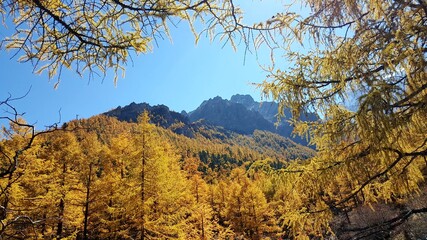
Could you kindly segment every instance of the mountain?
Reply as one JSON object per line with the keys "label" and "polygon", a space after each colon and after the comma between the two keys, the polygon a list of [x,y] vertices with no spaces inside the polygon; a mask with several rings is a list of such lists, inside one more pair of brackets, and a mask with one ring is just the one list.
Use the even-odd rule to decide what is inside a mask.
{"label": "mountain", "polygon": [[[232,102],[241,104],[249,110],[255,111],[259,113],[267,120],[273,123],[277,123],[277,118],[279,106],[278,103],[265,101],[261,102],[256,102],[250,95],[246,95],[236,94],[231,97],[230,100]],[[318,120],[318,116],[313,113],[307,113],[300,116],[301,120],[306,121],[314,121]],[[279,125],[287,125],[287,121],[291,116],[291,112],[287,107],[284,111],[284,116],[280,120]]]}
{"label": "mountain", "polygon": [[[285,118],[284,116],[276,127],[279,104],[272,102],[265,102],[261,103],[257,102],[249,95],[241,95],[237,94],[232,96],[230,100],[222,99],[221,97],[217,97],[205,101],[195,110],[187,114],[192,122],[202,119],[213,125],[219,126],[232,131],[244,134],[251,134],[256,130],[263,130],[272,132],[291,139],[299,144],[308,145],[307,140],[296,136],[292,135],[293,128],[288,122],[290,115],[289,109],[285,109]],[[318,116],[312,115],[302,116],[302,120],[316,120]]]}
{"label": "mountain", "polygon": [[194,133],[190,126],[191,125],[188,116],[171,110],[165,105],[159,105],[151,106],[146,103],[141,103],[137,104],[134,102],[128,105],[123,107],[119,106],[116,108],[107,112],[103,113],[103,115],[114,117],[121,121],[132,122],[136,122],[139,115],[145,111],[148,111],[150,114],[151,122],[158,126],[160,126],[167,129],[168,128],[172,129],[176,133],[191,137]]}
{"label": "mountain", "polygon": [[259,113],[255,111],[248,110],[244,105],[226,100],[216,96],[215,98],[204,101],[197,109],[189,113],[189,119],[193,122],[203,119],[210,124],[223,127],[226,129],[243,134],[252,134],[256,130],[265,130],[273,132],[275,131],[274,126]]}
{"label": "mountain", "polygon": [[[170,129],[174,132],[188,137],[192,137],[204,129],[216,129],[209,132],[221,133],[216,135],[221,139],[231,134],[229,132],[234,132],[239,134],[252,135],[255,130],[268,131],[290,139],[295,142],[304,145],[308,145],[307,140],[292,135],[293,128],[288,121],[290,114],[289,108],[284,110],[285,115],[277,125],[278,104],[275,102],[257,102],[249,95],[243,95],[237,94],[232,96],[230,100],[223,99],[219,96],[205,101],[195,110],[188,113],[184,111],[180,113],[170,110],[167,106],[163,105],[150,106],[148,103],[132,103],[123,107],[120,106],[103,114],[114,117],[121,121],[136,122],[139,115],[144,111],[148,111],[151,116],[151,122],[166,129]],[[314,120],[318,119],[315,114],[300,116],[304,120]]]}
{"label": "mountain", "polygon": [[[230,99],[231,102],[241,104],[247,108],[248,110],[255,111],[259,113],[267,120],[273,123],[277,122],[278,107],[279,107],[277,103],[275,102],[262,102],[264,103],[256,102],[250,95],[246,95],[236,94],[237,95],[233,95]],[[290,116],[290,112],[291,111],[287,110],[285,112],[285,116]]]}
{"label": "mountain", "polygon": [[[203,146],[207,143],[213,143],[222,145],[229,149],[237,147],[247,149],[243,152],[254,151],[261,159],[262,156],[276,159],[273,164],[276,168],[280,168],[286,161],[294,159],[307,159],[316,153],[311,149],[301,145],[288,138],[275,134],[276,130],[274,124],[265,119],[259,112],[248,110],[244,105],[217,97],[203,102],[195,111],[189,113],[183,112],[179,113],[171,110],[165,105],[161,105],[151,106],[146,103],[132,103],[123,107],[120,106],[101,115],[113,117],[122,122],[136,122],[139,115],[145,111],[149,112],[151,122],[165,130],[165,132],[177,146],[184,145],[177,148],[188,148],[190,145],[193,150],[197,145],[201,145],[199,151],[206,151]],[[170,131],[178,135],[171,135],[166,133]],[[228,161],[233,157],[227,156]]]}
{"label": "mountain", "polygon": [[189,123],[189,118],[181,114],[170,110],[167,106],[163,105],[159,105],[151,106],[146,103],[141,103],[137,104],[133,101],[132,103],[124,107],[120,106],[103,114],[105,115],[115,117],[121,121],[133,122],[137,122],[137,117],[145,111],[148,111],[154,118],[151,119],[154,123],[163,127],[168,127],[174,123],[177,122]]}
{"label": "mountain", "polygon": [[[230,101],[236,103],[242,104],[244,106],[249,110],[258,112],[267,120],[271,123],[277,126],[276,131],[279,135],[290,138],[296,142],[304,145],[308,145],[307,140],[297,136],[292,135],[293,128],[288,121],[292,117],[291,112],[289,108],[285,108],[283,111],[284,116],[280,118],[280,120],[278,123],[278,114],[279,104],[276,102],[262,101],[264,102],[256,102],[250,95],[246,95],[236,94],[231,97]],[[317,121],[319,118],[317,114],[313,113],[305,113],[300,115],[300,119],[303,121]]]}

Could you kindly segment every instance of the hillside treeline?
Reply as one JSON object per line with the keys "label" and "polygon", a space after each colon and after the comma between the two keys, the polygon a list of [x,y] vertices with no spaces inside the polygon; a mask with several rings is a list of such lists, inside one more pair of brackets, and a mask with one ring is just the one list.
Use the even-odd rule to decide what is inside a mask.
{"label": "hillside treeline", "polygon": [[[348,181],[345,174],[329,176],[329,183],[325,184],[327,169],[308,171],[315,167],[308,158],[316,157],[311,149],[296,146],[271,133],[257,131],[251,136],[224,136],[212,129],[201,131],[192,139],[151,124],[149,115],[145,112],[139,118],[137,123],[127,123],[105,116],[97,116],[89,119],[72,121],[54,130],[35,136],[23,121],[12,123],[9,128],[3,128],[0,144],[1,155],[0,204],[0,237],[7,239],[271,239],[331,236],[342,228],[336,225],[337,217],[346,216],[345,222],[350,226],[351,220],[348,214],[352,209],[369,201],[370,193],[363,191],[359,194],[353,194],[354,183]],[[413,177],[406,180],[407,188],[400,186],[401,195],[393,194],[391,202],[402,202],[405,196],[403,189],[413,189],[422,179],[422,174],[409,166],[406,171],[413,171]],[[334,198],[333,191],[343,197],[351,196],[339,206],[333,205]]]}

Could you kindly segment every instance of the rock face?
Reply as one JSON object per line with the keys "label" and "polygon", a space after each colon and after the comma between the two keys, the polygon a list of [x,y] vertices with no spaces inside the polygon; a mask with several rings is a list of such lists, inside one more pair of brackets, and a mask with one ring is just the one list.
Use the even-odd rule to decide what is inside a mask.
{"label": "rock face", "polygon": [[[292,135],[293,128],[287,121],[291,116],[289,109],[285,109],[284,112],[285,116],[281,118],[278,126],[274,125],[277,123],[278,105],[276,102],[257,102],[249,95],[243,95],[237,94],[232,96],[230,100],[222,99],[221,97],[217,97],[205,101],[195,110],[189,113],[189,117],[191,121],[196,121],[200,119],[204,119],[211,124],[223,127],[226,129],[245,134],[252,134],[256,130],[264,130],[272,132],[291,139],[296,142],[307,146],[307,140]],[[301,116],[301,120],[307,120],[314,121],[319,118],[314,114]]]}
{"label": "rock face", "polygon": [[[277,117],[279,105],[275,102],[271,102],[265,101],[261,102],[257,102],[249,95],[244,95],[236,94],[231,97],[230,101],[244,105],[247,109],[258,112],[267,120],[273,123],[277,123]],[[305,114],[301,115],[301,119],[303,120],[316,121],[319,117],[315,114],[310,114],[305,115]],[[291,113],[289,109],[284,109],[284,116],[281,120],[280,124],[285,124],[283,123],[291,117]]]}
{"label": "rock face", "polygon": [[231,102],[238,103],[244,105],[247,109],[251,110],[255,110],[259,107],[259,103],[255,102],[251,95],[247,95],[235,94],[237,95],[233,95],[230,99]]}
{"label": "rock face", "polygon": [[205,101],[195,110],[189,113],[190,120],[193,122],[203,119],[210,124],[224,127],[226,129],[243,134],[252,134],[256,130],[265,130],[273,132],[275,131],[274,126],[260,114],[255,111],[248,110],[244,105],[223,99],[220,97],[216,97]]}
{"label": "rock face", "polygon": [[[267,120],[273,123],[277,122],[278,104],[275,102],[262,102],[262,103],[254,101],[254,99],[249,95],[244,95],[236,94],[231,97],[230,101],[232,102],[239,103],[243,105],[248,109],[259,113]],[[286,116],[290,116],[290,114],[288,110],[285,114]]]}
{"label": "rock face", "polygon": [[103,114],[105,115],[115,117],[121,121],[133,122],[137,122],[137,117],[145,111],[149,111],[152,122],[166,128],[170,127],[173,123],[181,122],[186,124],[190,123],[188,117],[174,111],[171,111],[167,106],[163,105],[150,106],[149,104],[145,103],[141,103],[137,104],[133,102],[125,107],[117,107],[117,108],[107,112]]}
{"label": "rock face", "polygon": [[[287,121],[290,117],[290,110],[284,109],[285,117],[283,117],[277,126],[278,103],[272,102],[257,102],[249,95],[244,95],[236,94],[229,100],[216,97],[205,101],[195,110],[188,113],[184,111],[180,113],[170,110],[167,106],[163,105],[150,106],[146,103],[135,104],[134,102],[124,107],[119,107],[103,114],[115,117],[122,121],[136,122],[139,115],[145,111],[149,112],[153,123],[162,127],[171,129],[176,133],[191,137],[200,129],[201,125],[208,125],[221,127],[225,130],[248,135],[253,134],[255,130],[268,131],[290,139],[302,145],[307,145],[307,141],[298,137],[292,136],[293,129]],[[304,120],[318,120],[315,114],[300,117]]]}
{"label": "rock face", "polygon": [[190,126],[190,122],[189,117],[174,111],[171,111],[167,106],[163,105],[150,106],[149,104],[145,103],[141,103],[137,104],[133,102],[125,107],[117,107],[117,108],[107,112],[103,115],[114,117],[121,121],[133,122],[137,122],[137,117],[145,111],[148,111],[150,115],[151,121],[153,123],[164,128],[173,128],[174,133],[182,134],[189,137],[193,136],[193,132]]}

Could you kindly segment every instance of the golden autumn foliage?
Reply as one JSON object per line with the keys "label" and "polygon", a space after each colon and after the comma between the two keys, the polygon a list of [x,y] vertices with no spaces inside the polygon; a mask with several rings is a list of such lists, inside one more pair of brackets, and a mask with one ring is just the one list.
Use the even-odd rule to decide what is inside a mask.
{"label": "golden autumn foliage", "polygon": [[[301,237],[323,236],[331,231],[330,222],[335,214],[346,212],[361,204],[371,205],[378,202],[402,202],[418,193],[420,185],[425,181],[423,173],[426,169],[427,145],[427,126],[425,121],[427,114],[426,48],[427,36],[425,29],[427,18],[427,4],[423,1],[381,1],[373,0],[355,1],[307,0],[307,14],[295,15],[296,19],[289,27],[293,33],[280,36],[300,41],[300,45],[310,46],[296,52],[295,42],[286,49],[283,56],[290,65],[282,68],[278,65],[271,67],[268,79],[260,86],[265,94],[278,101],[281,106],[291,107],[294,119],[295,132],[308,137],[318,150],[318,154],[309,161],[302,164],[293,164],[284,171],[281,197],[283,202],[282,219],[292,226],[292,235]],[[303,122],[298,119],[301,113],[316,111],[322,119],[316,122]]]}
{"label": "golden autumn foliage", "polygon": [[[307,136],[318,152],[307,160],[279,161],[280,169],[272,169],[276,153],[255,151],[246,146],[254,143],[242,137],[233,145],[209,138],[209,131],[190,139],[151,125],[147,113],[142,116],[139,123],[126,124],[104,117],[72,122],[63,130],[44,134],[34,140],[34,129],[21,120],[13,120],[10,128],[4,128],[0,140],[0,165],[1,236],[21,235],[30,237],[140,239],[148,238],[253,239],[284,237],[303,239],[333,236],[337,230],[332,226],[335,216],[347,215],[361,205],[373,206],[380,203],[401,205],[421,192],[420,186],[425,184],[427,149],[427,77],[426,69],[427,19],[427,3],[423,0],[362,0],[358,1],[302,0],[301,14],[292,12],[293,5],[262,23],[247,27],[241,24],[240,12],[231,1],[84,1],[16,1],[2,0],[0,4],[3,16],[9,10],[15,24],[26,26],[5,41],[8,49],[22,49],[22,59],[47,64],[39,67],[39,72],[47,70],[51,78],[59,74],[64,66],[83,72],[122,70],[131,50],[141,54],[149,51],[154,36],[168,33],[167,27],[172,18],[192,23],[209,18],[207,29],[214,36],[215,26],[222,26],[226,37],[236,36],[259,49],[266,45],[272,48],[274,63],[265,82],[259,85],[265,96],[278,101],[281,109],[288,106],[292,109],[295,133]],[[305,122],[297,119],[306,112],[315,112],[322,118],[315,122]],[[425,207],[406,213],[413,214],[427,211]],[[88,133],[68,130],[80,127]]]}
{"label": "golden autumn foliage", "polygon": [[[133,54],[145,54],[152,50],[153,43],[160,39],[172,37],[169,32],[169,25],[175,26],[179,22],[186,22],[194,35],[197,42],[200,32],[206,30],[212,38],[216,35],[218,30],[223,29],[223,35],[231,41],[229,30],[233,28],[236,20],[233,15],[239,13],[239,9],[230,1],[211,0],[207,1],[181,0],[172,1],[168,0],[152,1],[118,0],[111,1],[99,0],[84,1],[56,0],[1,0],[0,5],[0,13],[2,17],[7,16],[12,20],[10,24],[16,26],[15,31],[11,36],[5,39],[3,43],[6,49],[20,50],[20,61],[35,61],[35,73],[47,72],[50,79],[56,77],[59,84],[62,70],[71,69],[81,75],[87,73],[90,78],[99,73],[104,76],[109,68],[115,72],[115,83],[120,73],[124,74],[126,64],[129,57]],[[196,23],[205,23],[205,28],[200,30],[196,29]]]}
{"label": "golden autumn foliage", "polygon": [[[216,184],[208,184],[205,179],[214,179],[205,172],[199,171],[202,162],[197,154],[191,150],[179,151],[177,147],[170,143],[174,138],[166,137],[166,132],[150,123],[148,113],[143,113],[138,123],[123,123],[101,116],[90,119],[70,122],[61,128],[37,137],[31,148],[23,154],[17,167],[11,174],[1,179],[2,189],[1,195],[2,205],[6,210],[1,220],[3,224],[0,233],[2,237],[22,235],[27,238],[90,239],[98,238],[123,239],[143,238],[152,239],[174,238],[179,239],[209,239],[216,238],[225,239],[230,236],[260,237],[264,234],[278,233],[278,229],[274,227],[272,213],[262,192],[245,175],[245,170],[235,170],[235,175],[244,182],[237,182],[235,195],[244,202],[242,206],[244,219],[236,220],[232,210],[235,205],[234,197],[227,196],[222,220],[215,212],[217,191]],[[25,128],[14,126],[2,142],[2,153],[7,154],[19,145],[17,141],[25,142]],[[205,150],[217,148],[216,144],[205,142]],[[242,223],[248,230],[236,227]]]}
{"label": "golden autumn foliage", "polygon": [[[107,117],[97,116],[90,119],[70,122],[63,128],[38,136],[31,147],[21,155],[16,169],[1,179],[1,197],[3,209],[1,237],[22,235],[27,238],[96,239],[132,239],[136,238],[159,239],[228,239],[232,238],[255,239],[276,239],[282,237],[302,238],[321,237],[333,234],[338,229],[331,227],[334,217],[350,211],[361,204],[385,201],[391,204],[402,204],[417,186],[422,177],[415,167],[395,164],[396,169],[406,166],[407,175],[404,182],[397,178],[403,174],[388,175],[382,182],[370,182],[364,186],[360,185],[375,174],[375,170],[380,164],[364,168],[352,163],[335,166],[336,162],[323,160],[323,152],[308,160],[296,160],[289,162],[282,169],[274,169],[270,158],[254,161],[248,161],[243,165],[232,165],[231,170],[205,168],[202,160],[208,157],[207,151],[217,152],[228,151],[217,142],[201,138],[204,147],[189,144],[186,148],[183,142],[197,140],[183,137],[149,123],[149,117],[145,112],[138,123],[123,123]],[[25,143],[25,131],[16,126],[1,143],[3,154],[13,154],[14,149]],[[243,153],[239,153],[244,160],[249,158]],[[226,156],[232,156],[234,151],[229,151]],[[214,162],[218,155],[211,155]],[[336,157],[344,153],[336,151]],[[232,157],[227,157],[228,161],[234,161]]]}

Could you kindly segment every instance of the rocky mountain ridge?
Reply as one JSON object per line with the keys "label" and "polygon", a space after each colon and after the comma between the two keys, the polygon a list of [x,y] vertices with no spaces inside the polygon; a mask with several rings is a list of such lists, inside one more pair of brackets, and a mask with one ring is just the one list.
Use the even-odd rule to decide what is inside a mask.
{"label": "rocky mountain ridge", "polygon": [[[217,126],[219,132],[231,131],[240,134],[251,135],[255,130],[268,131],[290,139],[302,145],[307,145],[307,141],[298,137],[292,136],[293,129],[286,120],[290,117],[290,111],[285,108],[285,115],[277,125],[278,104],[274,102],[257,102],[249,95],[244,95],[236,94],[231,97],[229,101],[218,96],[202,102],[198,108],[188,113],[184,111],[180,113],[170,110],[167,106],[163,105],[150,106],[148,103],[132,103],[123,107],[118,107],[103,114],[105,115],[115,117],[121,121],[136,122],[139,115],[145,111],[149,111],[151,116],[151,121],[155,124],[162,127],[171,129],[176,133],[191,137],[204,125]],[[316,120],[318,117],[313,114],[304,117],[309,120]]]}

